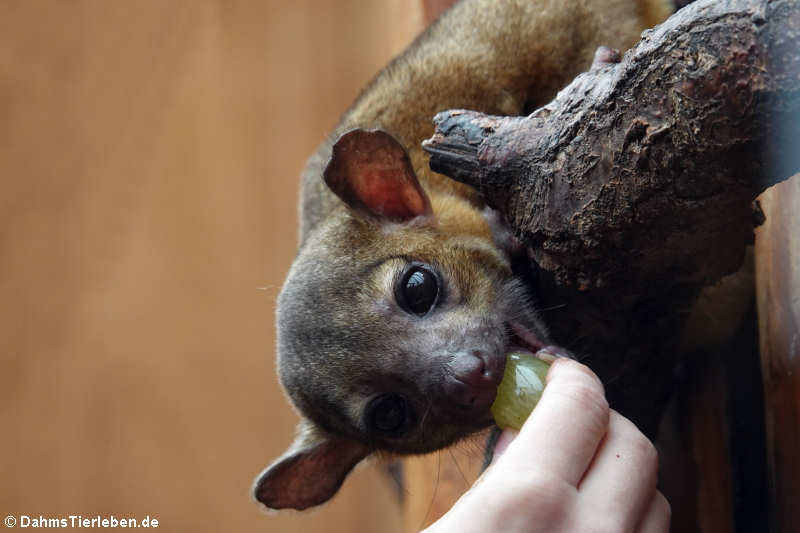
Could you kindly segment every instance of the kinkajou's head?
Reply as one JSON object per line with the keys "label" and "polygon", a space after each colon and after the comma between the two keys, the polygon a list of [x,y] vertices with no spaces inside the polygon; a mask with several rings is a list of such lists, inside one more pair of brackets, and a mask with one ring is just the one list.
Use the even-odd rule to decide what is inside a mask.
{"label": "kinkajou's head", "polygon": [[458,197],[426,194],[416,177],[403,147],[385,132],[354,130],[339,138],[324,174],[327,185],[348,207],[329,217],[309,236],[292,267],[278,301],[278,371],[282,385],[303,417],[295,443],[259,477],[254,488],[255,497],[269,508],[307,508],[330,499],[352,467],[372,452],[419,453],[438,449],[493,423],[490,410],[511,344],[537,350],[546,334],[531,307],[521,283],[512,276],[507,253],[495,243],[489,221],[480,210]]}

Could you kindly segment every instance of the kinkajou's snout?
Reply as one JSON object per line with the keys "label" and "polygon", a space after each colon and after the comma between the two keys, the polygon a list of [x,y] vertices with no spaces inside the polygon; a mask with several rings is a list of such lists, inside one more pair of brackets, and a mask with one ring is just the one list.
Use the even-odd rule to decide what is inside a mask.
{"label": "kinkajou's snout", "polygon": [[474,410],[476,415],[484,413],[494,400],[498,385],[503,376],[505,364],[505,354],[477,349],[457,353],[447,366],[447,370],[442,387],[446,398],[462,409]]}

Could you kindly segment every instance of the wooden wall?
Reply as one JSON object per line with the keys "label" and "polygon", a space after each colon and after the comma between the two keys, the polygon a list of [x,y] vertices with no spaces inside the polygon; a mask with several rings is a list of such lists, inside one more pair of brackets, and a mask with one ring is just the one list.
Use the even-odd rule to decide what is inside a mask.
{"label": "wooden wall", "polygon": [[166,531],[398,531],[402,518],[391,488],[375,467],[360,468],[332,504],[311,515],[265,516],[248,500],[251,479],[289,443],[296,418],[280,393],[274,373],[273,301],[295,251],[297,180],[304,161],[361,87],[420,28],[422,15],[402,1],[304,0],[293,1],[9,0],[0,3],[0,425],[0,514],[45,516],[110,514],[157,517]]}
{"label": "wooden wall", "polygon": [[[0,514],[60,516],[66,514],[156,516],[166,531],[413,531],[442,513],[474,477],[478,445],[409,462],[407,508],[402,511],[384,474],[372,465],[357,470],[333,502],[313,514],[265,516],[248,499],[251,479],[290,442],[295,419],[274,379],[273,302],[295,250],[297,178],[304,161],[366,81],[449,0],[371,2],[367,0],[219,1],[99,0],[6,0],[0,4],[0,428]],[[762,199],[768,220],[757,236],[756,266],[767,415],[773,531],[790,531],[796,521],[797,481],[798,345],[797,178]]]}
{"label": "wooden wall", "polygon": [[766,223],[757,231],[756,248],[757,299],[765,410],[769,508],[769,532],[790,533],[798,530],[800,519],[800,410],[800,175],[795,175],[792,179],[771,188],[762,195],[760,200],[766,216]]}

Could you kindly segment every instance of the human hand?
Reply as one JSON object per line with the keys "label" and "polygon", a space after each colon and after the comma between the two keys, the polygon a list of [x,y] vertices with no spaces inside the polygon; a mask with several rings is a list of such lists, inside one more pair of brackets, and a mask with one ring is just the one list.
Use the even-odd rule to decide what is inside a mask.
{"label": "human hand", "polygon": [[461,533],[497,531],[507,533],[562,533],[602,532],[663,533],[669,531],[670,509],[667,499],[656,489],[658,464],[657,452],[651,442],[628,420],[608,407],[601,382],[585,365],[566,359],[558,359],[551,366],[542,398],[517,435],[507,429],[499,438],[492,464],[477,481],[442,518],[423,533]]}

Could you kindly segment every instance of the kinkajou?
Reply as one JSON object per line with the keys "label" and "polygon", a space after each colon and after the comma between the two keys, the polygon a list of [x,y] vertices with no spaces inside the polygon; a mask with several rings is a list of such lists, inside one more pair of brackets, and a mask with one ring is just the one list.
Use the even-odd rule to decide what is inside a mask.
{"label": "kinkajou", "polygon": [[445,13],[400,56],[383,69],[342,117],[337,127],[310,160],[302,178],[300,248],[279,297],[277,313],[278,337],[278,374],[285,391],[302,416],[295,442],[258,477],[253,496],[269,508],[307,508],[325,502],[336,492],[351,468],[373,452],[412,454],[439,449],[491,424],[490,406],[503,373],[506,353],[513,344],[534,351],[547,342],[547,333],[520,281],[511,274],[509,256],[512,241],[500,222],[484,207],[475,191],[430,170],[420,142],[433,133],[432,117],[436,112],[460,107],[495,114],[518,114],[548,101],[557,90],[590,65],[596,47],[603,45],[626,50],[644,30],[663,20],[672,10],[667,0],[463,0]]}

